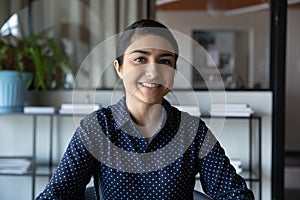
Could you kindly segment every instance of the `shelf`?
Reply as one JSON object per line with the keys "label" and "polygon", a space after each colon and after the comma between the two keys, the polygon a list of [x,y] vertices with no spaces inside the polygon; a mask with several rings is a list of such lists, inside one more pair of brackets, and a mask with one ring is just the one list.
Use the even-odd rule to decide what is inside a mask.
{"label": "shelf", "polygon": [[10,175],[15,176],[30,175],[32,174],[27,172],[32,168],[32,164],[33,158],[30,156],[0,156],[0,175]]}
{"label": "shelf", "polygon": [[[35,172],[35,176],[38,177],[38,176],[45,177],[50,177],[54,172],[56,168],[57,167],[53,167],[52,169],[52,173],[49,173],[49,168],[44,166],[40,167],[37,167]],[[33,175],[33,171],[34,170],[30,169],[26,172],[21,174],[13,173],[0,173],[1,176],[27,176],[31,177]]]}
{"label": "shelf", "polygon": [[[257,182],[261,181],[261,180],[258,175],[252,173],[252,175],[251,174],[250,171],[246,170],[238,174],[239,175],[244,179],[245,179],[245,181]],[[198,180],[200,179],[200,175],[198,173],[196,176],[197,181]],[[250,176],[253,176],[251,178],[250,177]]]}
{"label": "shelf", "polygon": [[221,118],[236,119],[258,119],[261,117],[254,114],[253,114],[249,116],[219,116],[205,115],[201,115],[200,118]]}
{"label": "shelf", "polygon": [[[252,176],[250,172],[251,171],[244,170],[246,171],[241,172],[243,173],[238,174],[245,179],[247,181],[261,181],[261,180],[258,175],[257,175],[252,172]],[[251,179],[250,177],[251,175]]]}
{"label": "shelf", "polygon": [[47,165],[38,165],[36,168],[35,174],[37,175],[35,176],[51,176],[53,174],[57,167],[57,165],[53,165],[51,168],[51,172],[50,173],[49,166]]}
{"label": "shelf", "polygon": [[[27,172],[19,174],[13,173],[0,173],[0,175],[9,176],[28,176],[32,177],[32,195],[34,198],[35,190],[35,182],[37,177],[41,177],[50,178],[53,173],[57,167],[58,163],[53,163],[53,148],[52,150],[53,142],[53,119],[56,117],[81,117],[85,114],[69,114],[49,113],[45,114],[33,113],[24,114],[26,113],[11,113],[17,115],[32,116],[33,122],[33,151],[31,156],[26,156],[0,157],[0,158],[13,158],[18,159],[22,158],[29,159],[31,163],[30,167]],[[261,166],[261,117],[256,115],[246,116],[213,116],[205,114],[200,116],[200,118],[222,119],[247,120],[250,122],[248,127],[249,131],[249,166],[245,166],[245,168],[243,172],[239,174],[249,183],[250,188],[252,188],[252,184],[259,184],[259,198],[256,199],[261,199],[261,187],[262,183]],[[37,131],[36,129],[37,125],[37,120],[39,116],[48,116],[49,118],[49,160],[45,163],[40,164],[35,161],[37,149],[36,141]],[[253,160],[257,160],[258,162],[258,167],[257,171],[253,164]],[[260,153],[258,154],[252,154],[255,149]],[[253,141],[256,141],[258,145],[253,145]],[[255,127],[259,131],[252,131]],[[197,179],[201,178],[198,175],[196,178]],[[257,134],[256,136],[253,134]]]}
{"label": "shelf", "polygon": [[79,116],[84,116],[89,114],[91,113],[81,114],[71,114],[73,113],[67,114],[68,113],[61,114],[57,112],[53,113],[26,113],[20,112],[17,112],[13,113],[0,113],[0,117],[2,114],[2,116],[7,115],[16,115],[31,116],[61,116],[68,117],[77,116],[81,117]]}

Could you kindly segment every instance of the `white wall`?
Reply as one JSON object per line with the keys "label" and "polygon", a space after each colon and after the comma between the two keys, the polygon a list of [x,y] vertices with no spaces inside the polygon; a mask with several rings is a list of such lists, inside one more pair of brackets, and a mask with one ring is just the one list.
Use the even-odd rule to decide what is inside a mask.
{"label": "white wall", "polygon": [[[249,40],[250,47],[249,48],[250,56],[249,60],[244,62],[249,62],[249,85],[252,89],[255,84],[259,83],[264,88],[268,88],[269,80],[268,68],[269,34],[269,11],[262,11],[253,13],[249,13],[241,15],[225,16],[221,15],[213,16],[201,11],[157,11],[157,19],[172,29],[185,34],[191,37],[192,30],[197,29],[223,29],[228,30],[228,29],[245,31],[249,31],[250,42]],[[188,46],[182,51],[189,51],[193,48]]]}

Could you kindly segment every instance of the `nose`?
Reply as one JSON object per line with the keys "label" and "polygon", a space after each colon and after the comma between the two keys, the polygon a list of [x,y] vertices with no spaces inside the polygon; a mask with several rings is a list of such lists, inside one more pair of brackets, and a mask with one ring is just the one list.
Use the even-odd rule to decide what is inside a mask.
{"label": "nose", "polygon": [[148,64],[146,67],[146,73],[145,73],[147,78],[152,79],[154,79],[158,77],[159,75],[158,66],[159,68],[158,64],[154,63],[150,63],[152,64]]}

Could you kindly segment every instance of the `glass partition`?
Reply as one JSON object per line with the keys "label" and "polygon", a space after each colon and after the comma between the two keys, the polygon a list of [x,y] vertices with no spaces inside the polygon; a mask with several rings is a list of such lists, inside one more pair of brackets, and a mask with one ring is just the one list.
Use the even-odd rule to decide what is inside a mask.
{"label": "glass partition", "polygon": [[[203,58],[194,50],[194,46],[190,44],[183,50],[191,52],[191,59],[204,64],[198,66],[188,65],[184,69],[191,68],[187,78],[191,81],[194,89],[220,89],[220,82],[224,83],[225,89],[232,90],[254,90],[269,89],[269,64],[270,16],[269,4],[265,1],[249,1],[245,2],[237,1],[231,1],[231,3],[223,3],[226,1],[218,1],[208,0],[198,4],[189,0],[177,1],[158,6],[156,14],[158,20],[164,23],[169,27],[183,33],[197,41],[207,52],[208,56]],[[217,72],[222,76],[214,76]]]}

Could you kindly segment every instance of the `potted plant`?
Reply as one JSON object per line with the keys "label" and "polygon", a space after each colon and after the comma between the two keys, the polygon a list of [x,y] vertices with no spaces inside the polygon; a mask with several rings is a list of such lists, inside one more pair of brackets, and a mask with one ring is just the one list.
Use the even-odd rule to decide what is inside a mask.
{"label": "potted plant", "polygon": [[[0,112],[15,112],[22,111],[23,109],[27,88],[42,90],[57,88],[62,87],[66,73],[72,71],[64,52],[59,42],[55,39],[41,34],[38,35],[31,35],[21,39],[11,35],[8,35],[0,38]],[[10,95],[16,95],[14,97]]]}

